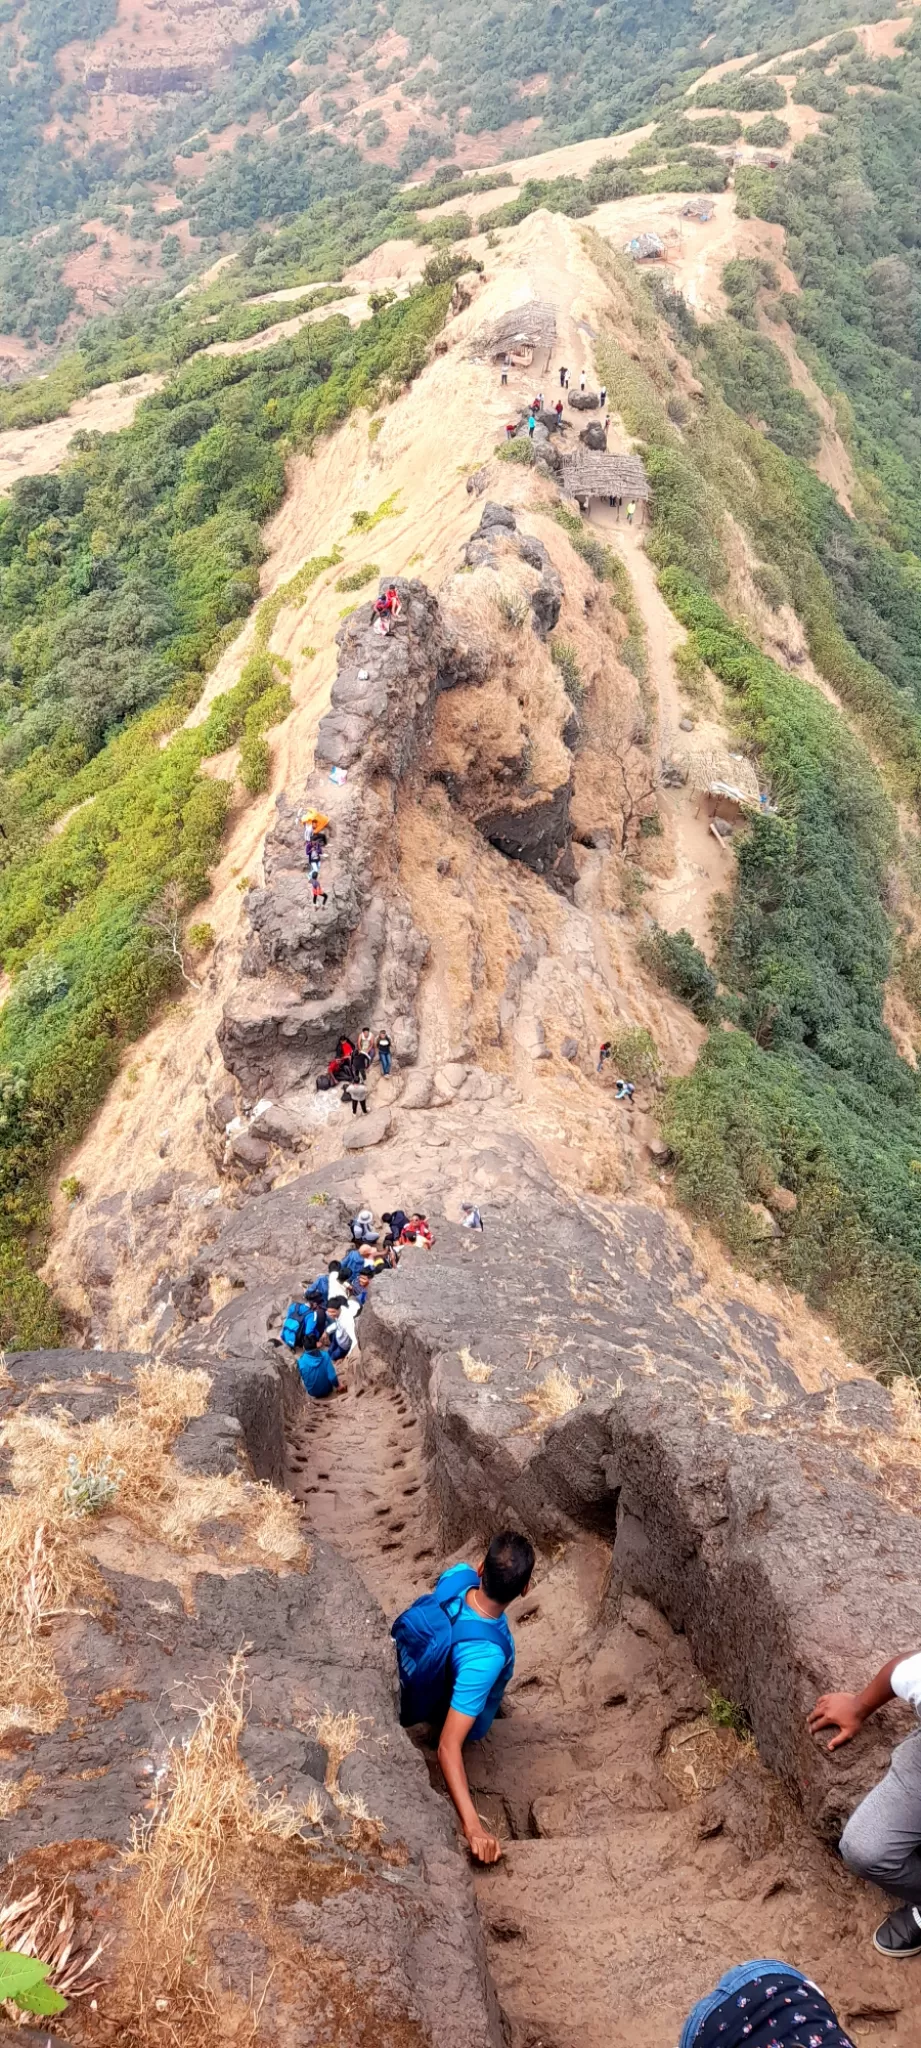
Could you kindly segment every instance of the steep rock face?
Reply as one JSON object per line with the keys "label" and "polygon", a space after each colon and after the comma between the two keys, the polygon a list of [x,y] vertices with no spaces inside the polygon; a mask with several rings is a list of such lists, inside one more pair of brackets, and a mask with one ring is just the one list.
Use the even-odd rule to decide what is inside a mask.
{"label": "steep rock face", "polygon": [[[119,1548],[119,1569],[100,1555],[106,1610],[73,1614],[53,1624],[54,1654],[67,1696],[66,1719],[50,1734],[19,1729],[0,1746],[0,1779],[13,1804],[1,1829],[6,1896],[15,1896],[50,1869],[76,1892],[82,1930],[110,1943],[101,1963],[102,2004],[111,2018],[119,2012],[119,1979],[130,1946],[123,1927],[132,1874],[122,1861],[134,1818],[144,1813],[171,1744],[187,1739],[202,1701],[218,1693],[234,1650],[246,1643],[249,1706],[239,1752],[266,1800],[281,1794],[297,1807],[312,1799],[323,1826],[306,1825],[296,1860],[287,1855],[272,1924],[286,1946],[285,1969],[279,1974],[259,1931],[260,1877],[239,1872],[217,1898],[206,1937],[212,1981],[243,1998],[266,1987],[261,2023],[273,2037],[319,2048],[330,2039],[327,1986],[338,2011],[336,2039],[348,2048],[374,2038],[452,2048],[499,2048],[502,2030],[486,1972],[466,1860],[458,1848],[449,1808],[429,1787],[424,1764],[396,1722],[393,1653],[383,1616],[353,1569],[322,1543],[314,1543],[307,1568],[284,1573],[240,1568],[230,1537],[211,1563],[193,1569],[154,1546],[155,1577],[128,1533]],[[75,1413],[96,1416],[112,1408],[138,1361],[125,1354],[46,1353],[13,1356],[1,1409],[46,1413],[62,1400]],[[279,1376],[253,1360],[224,1374],[214,1397],[239,1425],[241,1455],[253,1444],[256,1465],[281,1460],[280,1387],[254,1417],[252,1373]],[[383,1823],[383,1833],[361,1827],[328,1793],[329,1758],[313,1724],[327,1710],[361,1716],[361,1740],[339,1771],[339,1791]],[[201,1424],[221,1425],[215,1409]]]}
{"label": "steep rock face", "polygon": [[[890,1443],[896,1427],[888,1394],[868,1381],[809,1396],[778,1351],[776,1329],[741,1303],[726,1305],[727,1325],[745,1337],[759,1362],[734,1423],[735,1383],[725,1385],[726,1334],[702,1300],[700,1279],[662,1216],[627,1204],[614,1229],[548,1190],[539,1196],[523,1185],[520,1199],[491,1215],[483,1237],[441,1225],[434,1253],[408,1259],[376,1288],[367,1335],[426,1414],[446,1532],[456,1543],[511,1519],[548,1542],[587,1525],[611,1535],[620,1585],[653,1600],[683,1630],[703,1671],[749,1714],[763,1760],[796,1790],[814,1827],[830,1837],[885,1767],[891,1738],[905,1718],[896,1708],[834,1760],[806,1734],[804,1716],[820,1690],[863,1683],[889,1653],[916,1638],[914,1584],[921,1565],[921,1531],[912,1516],[891,1507],[862,1451]],[[462,1347],[489,1367],[488,1380],[473,1383],[463,1370]],[[556,1365],[566,1373],[562,1403]]]}
{"label": "steep rock face", "polygon": [[[339,1034],[386,1015],[397,1056],[405,1065],[418,1050],[413,1003],[426,950],[399,889],[392,835],[398,781],[413,767],[424,744],[438,692],[453,681],[455,652],[447,643],[437,603],[419,581],[400,581],[401,619],[386,638],[376,630],[371,606],[361,606],[339,630],[340,664],[329,711],[319,725],[315,770],[296,799],[287,794],[279,800],[278,819],[265,844],[265,884],[246,898],[252,936],[242,963],[247,977],[226,1009],[219,1037],[225,1062],[247,1091],[282,1095],[314,1071]],[[310,807],[329,815],[332,827],[321,876],[328,903],[315,907],[304,857],[302,813]],[[330,768],[344,772],[344,782],[331,781]]]}
{"label": "steep rock face", "polygon": [[[250,938],[243,957],[243,979],[226,1007],[218,1037],[225,1063],[248,1095],[282,1097],[316,1072],[339,1035],[386,1018],[399,1064],[411,1064],[419,1051],[414,1001],[427,950],[400,889],[393,830],[398,788],[410,776],[440,775],[456,794],[460,786],[431,745],[436,706],[446,692],[460,700],[477,700],[489,674],[490,648],[450,626],[432,593],[417,580],[398,580],[402,614],[387,637],[378,632],[371,605],[360,606],[338,633],[340,659],[329,710],[318,726],[315,770],[299,794],[284,793],[264,851],[264,883],[246,896]],[[548,741],[552,772],[538,780],[531,774],[531,742],[507,679],[503,679],[500,714],[509,728],[508,745],[464,747],[460,783],[469,775],[477,785],[468,800],[480,830],[505,854],[568,884],[575,878],[567,863],[572,765],[563,737],[569,707],[557,686]],[[518,532],[513,513],[489,503],[467,550],[468,566],[494,569],[507,549],[530,576],[528,607],[536,635],[544,640],[559,616],[562,584],[542,542]],[[304,858],[302,816],[309,807],[327,814],[332,826],[321,875],[328,902],[315,904]]]}

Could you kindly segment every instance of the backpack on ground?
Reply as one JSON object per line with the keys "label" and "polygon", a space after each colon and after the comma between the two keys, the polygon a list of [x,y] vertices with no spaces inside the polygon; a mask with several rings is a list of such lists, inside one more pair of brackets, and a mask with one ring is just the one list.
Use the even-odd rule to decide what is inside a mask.
{"label": "backpack on ground", "polygon": [[332,1089],[336,1084],[336,1077],[327,1071],[325,1071],[316,1077],[316,1090],[322,1092]]}
{"label": "backpack on ground", "polygon": [[[396,1645],[401,1691],[400,1723],[407,1728],[422,1723],[438,1726],[449,1708],[453,1677],[453,1649],[459,1641],[488,1640],[495,1645],[497,1635],[495,1623],[477,1617],[465,1604],[466,1592],[480,1583],[478,1573],[471,1567],[455,1575],[451,1594],[439,1594],[437,1589],[421,1596],[396,1619],[390,1631]],[[509,1669],[513,1661],[513,1652],[508,1658]]]}
{"label": "backpack on ground", "polygon": [[306,1344],[314,1334],[318,1326],[318,1317],[316,1311],[303,1301],[295,1301],[290,1304],[281,1329],[281,1340],[291,1351]]}

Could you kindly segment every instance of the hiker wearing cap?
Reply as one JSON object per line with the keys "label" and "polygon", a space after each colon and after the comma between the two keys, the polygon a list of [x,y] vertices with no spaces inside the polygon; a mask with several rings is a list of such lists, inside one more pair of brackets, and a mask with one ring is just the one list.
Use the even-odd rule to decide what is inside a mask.
{"label": "hiker wearing cap", "polygon": [[[888,1774],[858,1806],[844,1829],[838,1848],[848,1868],[904,1902],[881,1923],[872,1938],[877,1951],[892,1960],[904,1959],[921,1953],[921,1729],[917,1730],[895,1748]],[[832,1753],[859,1734],[865,1722],[891,1699],[898,1698],[912,1706],[921,1721],[921,1652],[888,1661],[861,1693],[832,1693],[821,1696],[807,1719],[810,1732],[816,1734],[832,1726],[838,1730],[826,1747]]]}
{"label": "hiker wearing cap", "polygon": [[737,1966],[723,1976],[714,1991],[698,2001],[686,2021],[680,2037],[679,2048],[854,2048],[854,2043],[841,2026],[834,2011],[817,1986],[792,1964],[760,1959]]}
{"label": "hiker wearing cap", "polygon": [[370,1208],[364,1207],[352,1218],[350,1226],[353,1243],[357,1248],[365,1245],[376,1246],[379,1234],[374,1228],[373,1212]]}
{"label": "hiker wearing cap", "polygon": [[408,1727],[423,1723],[439,1730],[438,1761],[472,1855],[479,1863],[494,1864],[502,1855],[501,1845],[480,1819],[470,1793],[462,1752],[467,1740],[480,1740],[488,1733],[514,1670],[515,1648],[505,1612],[510,1604],[528,1590],[534,1565],[534,1551],[527,1538],[510,1530],[494,1535],[479,1571],[461,1563],[442,1572],[432,1593],[424,1595],[398,1617],[393,1626],[401,1688],[401,1724]]}

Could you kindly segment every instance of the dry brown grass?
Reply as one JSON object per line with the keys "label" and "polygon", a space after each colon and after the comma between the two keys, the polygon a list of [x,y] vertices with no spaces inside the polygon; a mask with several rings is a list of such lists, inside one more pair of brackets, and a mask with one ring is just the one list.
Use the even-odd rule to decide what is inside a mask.
{"label": "dry brown grass", "polygon": [[[171,1447],[187,1421],[205,1412],[211,1380],[206,1373],[155,1365],[138,1371],[134,1391],[121,1399],[114,1413],[78,1426],[61,1407],[52,1415],[14,1414],[5,1425],[1,1439],[14,1492],[0,1498],[0,1725],[49,1730],[59,1723],[66,1705],[54,1661],[48,1623],[83,1602],[97,1608],[105,1599],[104,1584],[84,1541],[89,1529],[112,1513],[131,1520],[148,1535],[182,1552],[197,1546],[205,1523],[231,1524],[238,1539],[235,1555],[276,1568],[305,1568],[308,1560],[299,1508],[293,1498],[241,1476],[207,1477],[185,1472],[171,1457]],[[105,1469],[118,1478],[113,1500],[92,1518],[75,1511],[67,1498],[73,1460],[80,1475]]]}
{"label": "dry brown grass", "polygon": [[360,1747],[362,1720],[354,1711],[340,1714],[328,1707],[309,1724],[318,1742],[328,1755],[325,1776],[326,1789],[332,1794],[338,1789],[338,1776],[343,1762]]}
{"label": "dry brown grass", "polygon": [[[91,1952],[80,1938],[76,1920],[76,1907],[73,1895],[62,1883],[47,1893],[37,1886],[0,1908],[0,1946],[9,1951],[40,1960],[48,1966],[48,1980],[51,1986],[70,2001],[87,1997],[99,1987],[92,1973],[105,1944],[100,1941]],[[1,2002],[0,2010],[19,2028],[29,2023],[29,2017],[9,2002]]]}
{"label": "dry brown grass", "polygon": [[487,1384],[493,1376],[494,1368],[485,1362],[475,1357],[467,1347],[463,1347],[459,1354],[462,1369],[466,1378],[476,1384]]}
{"label": "dry brown grass", "polygon": [[727,1418],[733,1428],[741,1430],[754,1405],[752,1394],[743,1380],[739,1379],[725,1383],[719,1390],[727,1412]]}
{"label": "dry brown grass", "polygon": [[194,1982],[188,1982],[190,1959],[195,1958],[210,1900],[232,1854],[293,1839],[315,1822],[316,1802],[297,1810],[280,1797],[264,1804],[238,1750],[245,1723],[245,1665],[241,1654],[235,1655],[218,1694],[203,1707],[193,1733],[184,1744],[172,1746],[156,1810],[148,1819],[136,1823],[127,1862],[134,1874],[134,1907],[139,1937],[135,1945],[132,1993],[135,2038],[145,2040],[166,2000],[183,2040],[181,2016],[185,2005],[200,2021],[210,2009],[207,1976],[200,1959],[194,1965]]}
{"label": "dry brown grass", "polygon": [[21,1497],[14,1494],[0,1498],[0,1729],[20,1726],[45,1732],[56,1727],[66,1708],[47,1632],[50,1621],[83,1600],[99,1606],[105,1594],[97,1569],[54,1514],[52,1505],[39,1494]]}
{"label": "dry brown grass", "polygon": [[380,1845],[384,1832],[384,1820],[371,1814],[363,1798],[357,1794],[344,1792],[339,1784],[339,1775],[343,1762],[360,1746],[364,1721],[353,1711],[339,1714],[327,1706],[309,1725],[328,1755],[324,1780],[325,1786],[339,1813],[353,1821],[349,1846],[361,1849],[369,1849]]}
{"label": "dry brown grass", "polygon": [[76,1426],[61,1408],[52,1416],[17,1415],[7,1423],[1,1439],[11,1458],[11,1483],[23,1499],[40,1499],[47,1520],[74,1529],[82,1519],[69,1514],[65,1491],[71,1457],[82,1475],[106,1466],[120,1478],[110,1508],[102,1511],[126,1515],[152,1536],[183,1552],[195,1547],[203,1524],[224,1521],[240,1525],[247,1549],[261,1561],[294,1566],[307,1560],[299,1510],[292,1498],[266,1486],[250,1484],[239,1474],[208,1477],[185,1472],[170,1456],[171,1448],[186,1422],[206,1412],[210,1375],[160,1364],[138,1370],[134,1392],[122,1398],[113,1414]]}
{"label": "dry brown grass", "polygon": [[581,1404],[583,1396],[562,1367],[554,1366],[536,1388],[521,1397],[523,1404],[532,1410],[534,1420],[527,1427],[534,1429],[546,1426],[570,1413]]}

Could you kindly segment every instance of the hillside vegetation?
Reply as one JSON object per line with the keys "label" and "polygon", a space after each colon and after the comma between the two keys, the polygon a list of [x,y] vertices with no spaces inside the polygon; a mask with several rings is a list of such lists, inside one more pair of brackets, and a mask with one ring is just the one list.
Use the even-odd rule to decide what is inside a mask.
{"label": "hillside vegetation", "polygon": [[[44,1214],[44,1174],[51,1160],[80,1133],[115,1072],[124,1044],[139,1033],[176,975],[176,962],[143,915],[167,894],[181,915],[205,892],[230,801],[230,784],[200,775],[200,763],[240,740],[258,764],[260,735],[291,708],[279,663],[262,651],[249,660],[236,687],[216,700],[203,724],[181,729],[208,673],[257,595],[262,524],[284,495],[284,454],[413,377],[444,317],[451,286],[425,287],[366,323],[357,336],[340,317],[259,356],[194,360],[142,407],[133,426],[119,435],[89,438],[58,477],[22,480],[0,511],[0,628],[2,632],[0,958],[17,983],[0,1012],[0,1342],[37,1343],[55,1335],[55,1315],[22,1250]],[[242,777],[254,789],[265,785],[246,766]]]}

